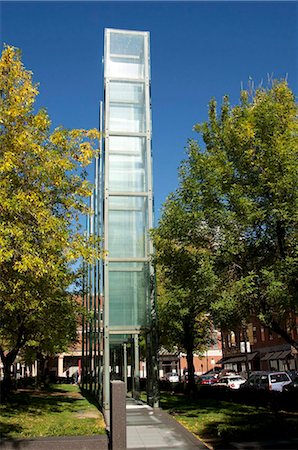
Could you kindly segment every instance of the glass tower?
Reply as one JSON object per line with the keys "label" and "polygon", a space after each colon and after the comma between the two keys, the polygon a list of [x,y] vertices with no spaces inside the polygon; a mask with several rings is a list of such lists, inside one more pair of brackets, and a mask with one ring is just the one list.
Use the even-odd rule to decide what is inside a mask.
{"label": "glass tower", "polygon": [[[132,389],[137,396],[139,377],[139,341],[141,336],[150,348],[148,358],[152,361],[152,327],[155,317],[154,284],[154,275],[150,260],[152,246],[148,232],[153,226],[153,203],[151,149],[150,65],[149,44],[149,32],[106,29],[104,49],[104,125],[103,129],[104,143],[101,192],[103,204],[103,244],[106,255],[103,266],[103,407],[109,410],[109,383],[111,376],[124,379],[127,383],[127,345],[131,350],[130,359],[132,375]],[[151,372],[150,366],[147,370],[147,378]]]}

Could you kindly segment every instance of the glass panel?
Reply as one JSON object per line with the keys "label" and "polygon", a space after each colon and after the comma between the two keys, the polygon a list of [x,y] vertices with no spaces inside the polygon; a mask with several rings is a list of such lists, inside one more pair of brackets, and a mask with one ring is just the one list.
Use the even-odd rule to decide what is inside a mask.
{"label": "glass panel", "polygon": [[144,83],[118,82],[110,82],[110,102],[117,102],[138,103],[136,104],[144,103]]}
{"label": "glass panel", "polygon": [[146,315],[148,292],[148,265],[143,263],[109,263],[109,286],[110,326],[146,326]]}
{"label": "glass panel", "polygon": [[110,338],[109,336],[110,342],[111,344],[124,343],[126,342],[127,344],[131,339],[131,335],[123,334],[110,334]]}
{"label": "glass panel", "polygon": [[139,79],[144,77],[144,35],[112,32],[110,34],[110,56],[107,67],[107,77],[115,77]]}
{"label": "glass panel", "polygon": [[110,257],[120,257],[124,258],[139,257],[145,257],[147,253],[147,232],[148,228],[147,211],[147,199],[143,197],[110,197],[109,206],[109,247],[108,249]]}
{"label": "glass panel", "polygon": [[135,83],[110,82],[110,108],[109,127],[111,131],[130,132],[145,132],[145,111],[144,88],[143,84]]}
{"label": "glass panel", "polygon": [[110,104],[110,131],[115,132],[130,132],[141,133],[145,131],[145,113],[144,106],[140,106],[120,104]]}
{"label": "glass panel", "polygon": [[142,192],[147,190],[146,175],[145,138],[133,137],[111,136],[109,143],[109,188],[111,191],[130,192]]}

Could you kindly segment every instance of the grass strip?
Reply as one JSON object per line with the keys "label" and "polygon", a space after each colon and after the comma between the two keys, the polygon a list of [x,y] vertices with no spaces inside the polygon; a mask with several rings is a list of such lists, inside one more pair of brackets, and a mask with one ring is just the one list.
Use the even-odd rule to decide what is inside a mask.
{"label": "grass strip", "polygon": [[78,386],[64,384],[66,385],[53,385],[48,389],[39,390],[29,389],[21,390],[12,395],[7,403],[0,406],[0,434],[1,438],[28,438],[54,436],[84,436],[105,433],[105,426],[103,417],[97,407],[81,394]]}
{"label": "grass strip", "polygon": [[191,399],[182,394],[173,394],[167,392],[161,394],[160,406],[169,413],[188,430],[207,442],[217,441],[219,440],[227,442],[236,441],[240,442],[254,440],[258,440],[297,437],[297,426],[298,414],[294,412],[277,411],[273,412],[268,407],[260,407],[235,403],[227,401],[205,398]]}

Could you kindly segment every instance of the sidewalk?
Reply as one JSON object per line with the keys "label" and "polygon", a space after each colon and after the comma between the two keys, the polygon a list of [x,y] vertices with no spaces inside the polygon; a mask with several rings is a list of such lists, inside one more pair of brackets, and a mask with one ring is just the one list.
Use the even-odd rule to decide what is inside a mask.
{"label": "sidewalk", "polygon": [[177,449],[186,450],[207,450],[208,448],[192,434],[165,412],[158,408],[152,408],[147,405],[132,399],[127,399],[126,412],[127,410],[127,449],[142,450],[152,449],[165,450],[173,450]]}

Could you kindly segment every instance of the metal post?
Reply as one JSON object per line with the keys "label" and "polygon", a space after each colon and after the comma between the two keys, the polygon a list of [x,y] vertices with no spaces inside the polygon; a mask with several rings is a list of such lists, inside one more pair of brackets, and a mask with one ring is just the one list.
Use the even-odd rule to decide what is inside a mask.
{"label": "metal post", "polygon": [[247,338],[246,323],[243,327],[244,346],[245,352],[245,364],[246,368],[247,378],[248,379],[250,374],[249,367],[248,355],[247,346]]}
{"label": "metal post", "polygon": [[134,386],[133,397],[137,400],[139,400],[140,396],[140,372],[139,365],[140,367],[139,350],[139,339],[138,335],[134,335]]}
{"label": "metal post", "polygon": [[[89,359],[90,363],[89,378],[89,389],[92,393],[93,385],[93,372],[94,368],[93,353],[93,328],[94,322],[93,318],[89,318]],[[94,295],[93,286],[93,273],[92,266],[89,262],[88,266],[89,278],[88,288],[89,294],[89,310],[92,314],[93,310],[93,293]],[[89,235],[88,237],[92,236],[94,231],[93,200],[94,195],[92,193],[90,200],[90,209],[91,209],[89,217],[89,223],[90,221],[89,230]]]}
{"label": "metal post", "polygon": [[111,450],[126,450],[127,446],[126,441],[126,393],[125,386],[124,382],[119,380],[115,380],[110,382],[111,392],[110,396],[111,400],[110,421],[110,446]]}
{"label": "metal post", "polygon": [[[97,344],[98,352],[97,375],[98,394],[98,398],[99,404],[102,404],[102,354],[101,350],[103,337],[102,330],[102,278],[101,261],[99,258],[96,263],[98,276],[97,283],[98,306],[97,327]],[[97,237],[102,237],[102,176],[103,147],[103,139],[102,135],[103,125],[103,103],[101,100],[100,104],[99,117],[99,129],[100,133],[99,148],[99,152],[97,172],[97,233]],[[97,245],[100,258],[102,258],[101,252],[102,246],[101,240]]]}
{"label": "metal post", "polygon": [[125,389],[127,393],[127,345],[125,342],[123,345],[123,367],[124,377]]}
{"label": "metal post", "polygon": [[[85,340],[86,336],[85,329],[85,322],[84,315],[82,315],[82,356],[81,371],[80,378],[82,386],[84,387],[85,379],[85,361],[86,357],[85,352]],[[85,263],[83,260],[82,269],[83,273],[82,284],[82,302],[84,308],[85,306]]]}

